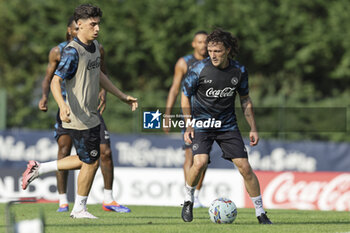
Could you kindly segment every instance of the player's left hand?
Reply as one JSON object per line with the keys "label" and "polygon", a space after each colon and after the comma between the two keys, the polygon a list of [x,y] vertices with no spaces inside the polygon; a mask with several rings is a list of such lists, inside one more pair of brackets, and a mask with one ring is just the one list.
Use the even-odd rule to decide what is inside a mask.
{"label": "player's left hand", "polygon": [[258,133],[255,129],[255,131],[250,131],[249,137],[250,139],[250,146],[256,146],[258,144],[259,138]]}
{"label": "player's left hand", "polygon": [[125,102],[131,106],[132,111],[135,111],[138,107],[138,105],[137,98],[135,98],[131,96],[127,96],[126,100]]}
{"label": "player's left hand", "polygon": [[46,112],[48,109],[47,103],[47,99],[46,97],[42,97],[39,102],[38,106],[40,110]]}
{"label": "player's left hand", "polygon": [[184,141],[189,144],[192,144],[192,140],[194,137],[194,130],[193,128],[189,126],[190,127],[187,127],[185,132],[184,135]]}
{"label": "player's left hand", "polygon": [[100,102],[98,108],[99,111],[100,109],[100,114],[102,115],[106,107],[107,93],[104,89],[101,89],[100,93],[99,91],[99,98]]}

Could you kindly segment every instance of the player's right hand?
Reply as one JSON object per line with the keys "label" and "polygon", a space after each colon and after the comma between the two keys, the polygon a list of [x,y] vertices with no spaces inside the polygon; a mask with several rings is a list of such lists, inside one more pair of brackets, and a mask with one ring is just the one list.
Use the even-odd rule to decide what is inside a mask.
{"label": "player's right hand", "polygon": [[100,115],[102,115],[106,107],[107,92],[103,89],[101,89],[101,91],[99,93],[99,97],[100,103],[98,107],[99,112],[100,110]]}
{"label": "player's right hand", "polygon": [[39,102],[38,106],[40,110],[46,112],[48,110],[47,103],[47,99],[46,97],[42,97]]}
{"label": "player's right hand", "polygon": [[184,141],[189,144],[192,144],[192,140],[194,137],[194,129],[191,127],[187,127],[185,132],[184,135]]}
{"label": "player's right hand", "polygon": [[62,106],[60,106],[60,118],[62,122],[70,123],[71,121],[69,117],[70,113],[70,111],[69,107],[65,104]]}
{"label": "player's right hand", "polygon": [[135,111],[138,107],[138,105],[137,98],[135,98],[131,96],[127,96],[126,99],[126,103],[131,106],[132,111]]}

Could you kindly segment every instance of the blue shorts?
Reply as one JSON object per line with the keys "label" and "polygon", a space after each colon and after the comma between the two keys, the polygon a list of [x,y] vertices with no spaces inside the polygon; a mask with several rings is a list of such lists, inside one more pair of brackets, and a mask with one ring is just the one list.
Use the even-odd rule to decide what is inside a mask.
{"label": "blue shorts", "polygon": [[[105,123],[101,115],[99,113],[100,123],[101,121],[100,128],[100,144],[110,144],[110,136]],[[57,141],[58,141],[59,137],[63,135],[69,135],[69,130],[62,127],[62,122],[59,115],[59,110],[56,116],[56,122],[54,128],[55,126],[54,136],[56,140]]]}
{"label": "blue shorts", "polygon": [[100,155],[100,125],[90,129],[83,130],[67,129],[75,147],[80,160],[85,163],[91,164],[92,163],[99,159]]}

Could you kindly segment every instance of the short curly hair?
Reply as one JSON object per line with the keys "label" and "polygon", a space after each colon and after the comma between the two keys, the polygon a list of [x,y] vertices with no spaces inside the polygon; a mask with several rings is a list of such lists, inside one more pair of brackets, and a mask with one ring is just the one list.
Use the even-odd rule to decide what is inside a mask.
{"label": "short curly hair", "polygon": [[218,28],[216,29],[208,35],[206,42],[209,44],[209,42],[218,43],[223,43],[223,44],[226,49],[230,48],[231,50],[229,55],[231,59],[232,58],[233,58],[238,54],[239,50],[238,39],[229,32],[223,31],[222,29]]}

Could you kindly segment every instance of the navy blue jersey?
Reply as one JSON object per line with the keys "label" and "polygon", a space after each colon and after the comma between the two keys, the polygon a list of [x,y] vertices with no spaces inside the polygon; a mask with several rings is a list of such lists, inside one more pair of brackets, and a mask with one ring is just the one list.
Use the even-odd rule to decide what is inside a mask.
{"label": "navy blue jersey", "polygon": [[244,66],[243,66],[234,60],[229,60],[229,66],[224,69],[219,69],[212,65],[210,57],[205,59],[194,64],[192,68],[190,69],[184,82],[183,91],[185,95],[191,99],[191,107],[193,119],[204,122],[210,119],[214,119],[217,121],[221,121],[221,128],[209,127],[205,127],[201,128],[195,127],[196,130],[203,131],[233,131],[238,129],[235,112],[235,100],[236,92],[238,92],[241,97],[249,94],[248,81],[248,73]]}
{"label": "navy blue jersey", "polygon": [[[58,47],[60,51],[60,57],[62,57],[62,53],[64,49],[69,42],[70,41],[66,41],[61,43],[58,45]],[[65,81],[64,79],[61,83],[61,92],[64,99],[65,101],[66,99],[66,94]]]}
{"label": "navy blue jersey", "polygon": [[185,61],[187,65],[187,69],[189,70],[194,63],[198,61],[193,54],[188,54],[190,55],[185,55],[183,58]]}
{"label": "navy blue jersey", "polygon": [[190,55],[186,55],[182,57],[185,61],[187,65],[187,71],[185,75],[183,77],[181,83],[181,89],[183,88],[184,80],[189,71],[194,63],[198,61],[193,54],[188,54]]}
{"label": "navy blue jersey", "polygon": [[78,66],[79,58],[79,57],[78,53],[76,49],[72,47],[65,47],[62,52],[60,62],[54,74],[60,77],[64,80],[68,78],[69,79],[73,78],[76,72]]}

